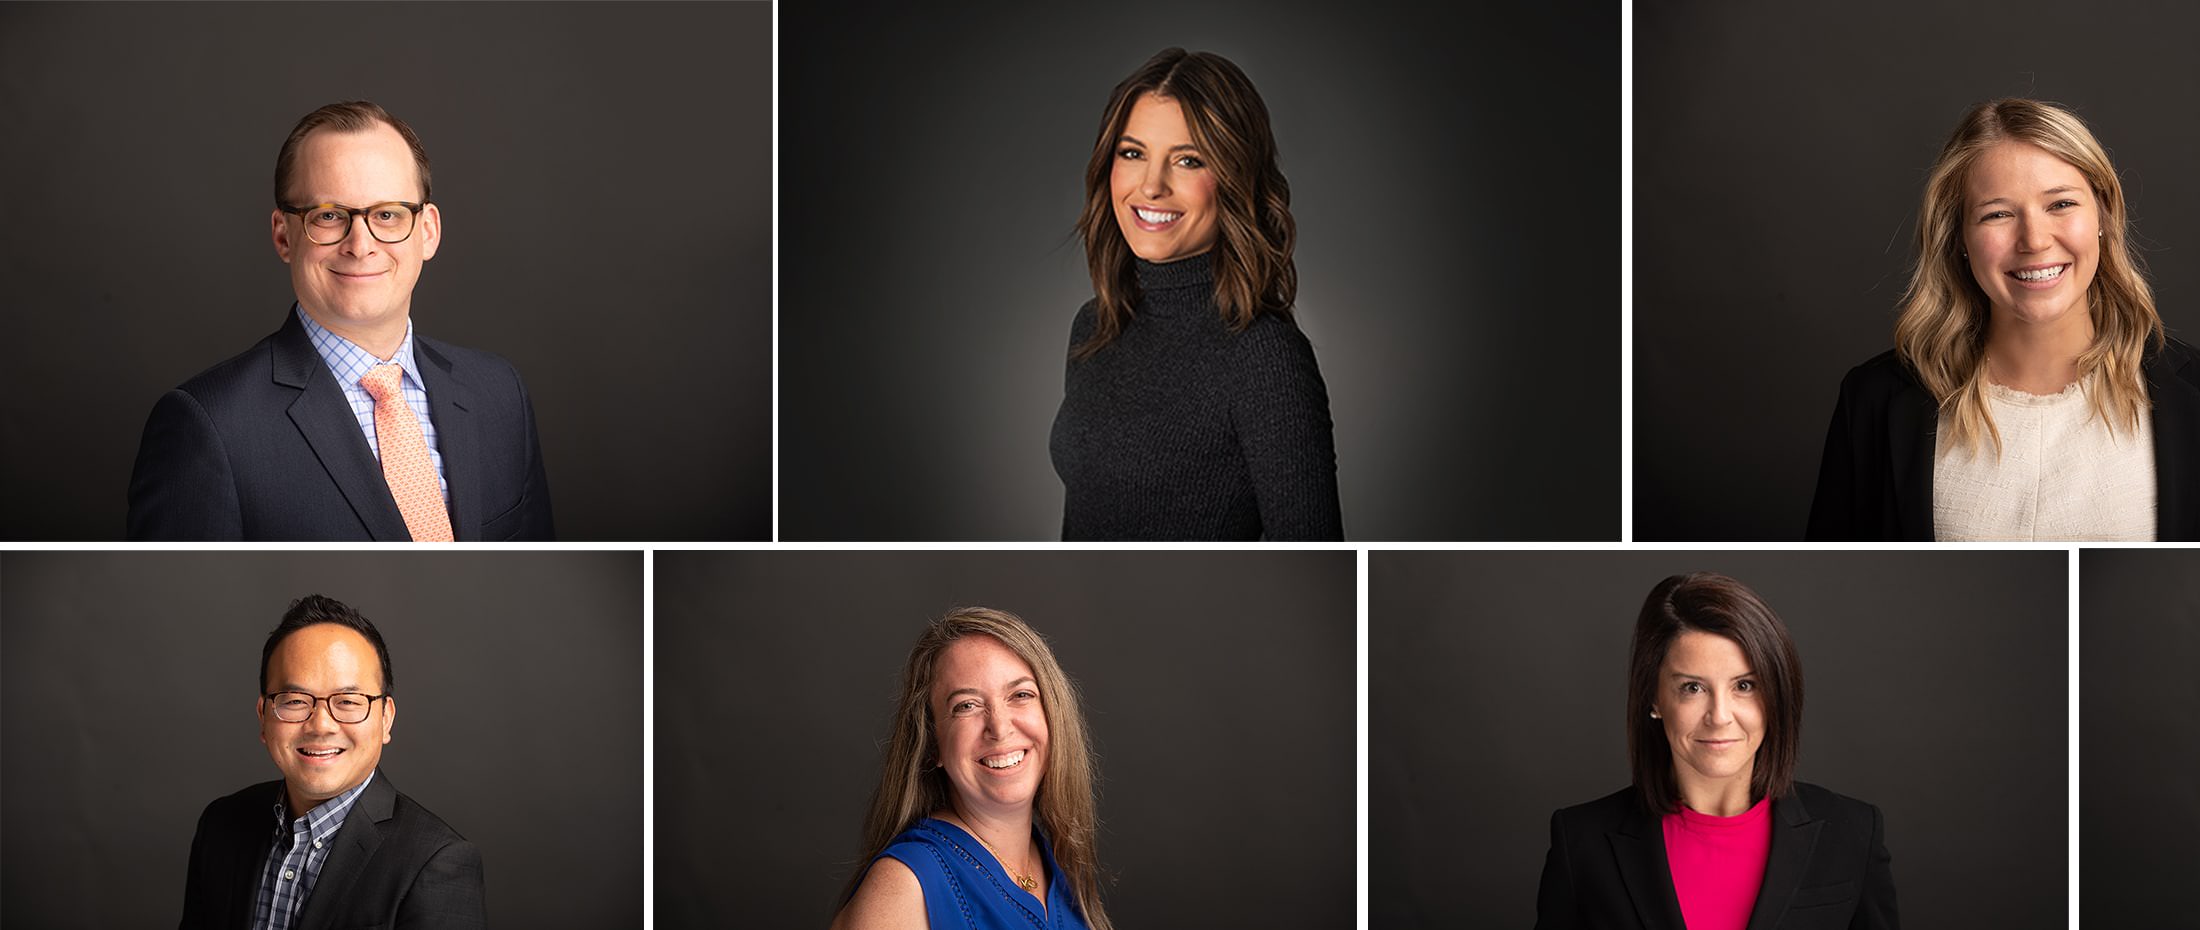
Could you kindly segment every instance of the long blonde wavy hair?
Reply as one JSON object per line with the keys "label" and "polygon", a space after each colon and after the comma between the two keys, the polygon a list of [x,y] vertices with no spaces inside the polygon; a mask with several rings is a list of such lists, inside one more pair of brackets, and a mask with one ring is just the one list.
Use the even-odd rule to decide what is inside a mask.
{"label": "long blonde wavy hair", "polygon": [[[1100,900],[1096,848],[1098,825],[1093,755],[1077,691],[1042,636],[1013,613],[981,607],[956,608],[930,624],[914,644],[905,667],[893,731],[879,783],[863,827],[863,863],[869,863],[901,833],[934,812],[952,808],[953,789],[938,762],[931,701],[939,658],[950,645],[968,636],[990,636],[1017,654],[1034,672],[1048,729],[1046,769],[1034,803],[1034,817],[1050,842],[1057,865],[1070,882],[1078,908],[1091,930],[1114,930]],[[842,898],[850,898],[865,876],[865,869],[858,867]]]}
{"label": "long blonde wavy hair", "polygon": [[2093,411],[2112,429],[2136,428],[2149,405],[2141,363],[2150,342],[2158,348],[2166,338],[2151,290],[2128,243],[2128,219],[2122,186],[2105,150],[2078,116],[2060,105],[2028,99],[2006,98],[1981,103],[1964,114],[1931,168],[1918,218],[1917,261],[1896,326],[1896,352],[1917,374],[1949,420],[1950,429],[1939,445],[1943,453],[1963,447],[1975,453],[1990,442],[1998,457],[2001,440],[1987,404],[1985,350],[1991,308],[1964,255],[1964,201],[1969,171],[1983,151],[2005,141],[2035,145],[2077,169],[2087,180],[2098,203],[2101,234],[2099,263],[2087,295],[2094,342],[2077,359],[2081,380],[2088,380]]}

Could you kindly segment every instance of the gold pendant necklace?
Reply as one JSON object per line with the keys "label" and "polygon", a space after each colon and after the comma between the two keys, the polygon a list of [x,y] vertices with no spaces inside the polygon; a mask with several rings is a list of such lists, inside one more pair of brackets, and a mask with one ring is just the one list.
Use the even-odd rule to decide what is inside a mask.
{"label": "gold pendant necklace", "polygon": [[1008,863],[1003,855],[972,828],[968,832],[980,841],[1011,876],[1015,883],[1024,890],[1035,895],[1037,894],[1038,884],[1036,878],[1019,870]]}

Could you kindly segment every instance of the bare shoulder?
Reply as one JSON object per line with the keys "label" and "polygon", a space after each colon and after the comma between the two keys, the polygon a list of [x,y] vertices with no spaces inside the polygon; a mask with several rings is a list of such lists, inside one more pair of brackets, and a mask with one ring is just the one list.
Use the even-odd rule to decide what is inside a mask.
{"label": "bare shoulder", "polygon": [[913,871],[899,860],[888,856],[874,862],[854,895],[839,913],[831,926],[831,930],[927,930],[928,924],[921,885]]}

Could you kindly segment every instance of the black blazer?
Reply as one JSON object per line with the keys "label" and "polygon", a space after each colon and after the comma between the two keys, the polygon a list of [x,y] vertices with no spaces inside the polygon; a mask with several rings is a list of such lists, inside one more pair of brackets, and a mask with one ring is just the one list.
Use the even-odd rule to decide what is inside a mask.
{"label": "black blazer", "polygon": [[[1774,800],[1772,841],[1763,883],[1746,930],[1894,930],[1899,927],[1889,855],[1884,846],[1882,816],[1875,806],[1799,782],[1791,794]],[[1589,803],[1556,811],[1552,818],[1551,839],[1538,896],[1537,930],[1685,930],[1673,884],[1660,819],[1641,804],[1638,790],[1631,787]]]}
{"label": "black blazer", "polygon": [[[385,773],[377,773],[347,815],[294,927],[300,930],[387,928],[481,928],[485,925],[482,865],[478,849],[435,815],[397,791]],[[256,785],[210,803],[199,820],[190,855],[181,930],[226,930],[250,927],[256,913],[258,888],[275,829],[272,808],[284,786],[281,780]]]}
{"label": "black blazer", "polygon": [[[1825,445],[1805,538],[1814,541],[1932,541],[1933,456],[1936,446],[1938,407],[1913,372],[1890,350],[1851,370],[1844,378]],[[2157,482],[2157,538],[2162,541],[2200,540],[2200,434],[2200,352],[2182,341],[2172,339],[2143,359],[2142,370],[2150,396]]]}
{"label": "black blazer", "polygon": [[[245,352],[191,378],[159,399],[144,429],[129,489],[127,536],[130,540],[405,541],[411,536],[341,389],[312,345],[296,313],[287,311],[283,327]],[[516,370],[493,354],[456,347],[415,334],[416,372],[427,390],[449,491],[452,528],[458,541],[546,540],[553,538],[549,495],[530,402]]]}

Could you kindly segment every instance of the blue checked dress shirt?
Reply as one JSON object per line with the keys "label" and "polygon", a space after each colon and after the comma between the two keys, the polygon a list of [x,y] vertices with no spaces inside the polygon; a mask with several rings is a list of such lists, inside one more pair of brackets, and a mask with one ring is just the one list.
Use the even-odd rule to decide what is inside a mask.
{"label": "blue checked dress shirt", "polygon": [[401,391],[419,423],[446,503],[449,499],[448,482],[426,391],[418,376],[413,353],[412,325],[408,319],[405,337],[391,359],[378,359],[362,348],[320,326],[298,306],[294,305],[294,311],[302,322],[312,344],[343,390],[370,449],[379,461],[379,450],[374,421],[374,400],[359,383],[370,369],[392,361],[402,367]]}
{"label": "blue checked dress shirt", "polygon": [[354,802],[376,775],[372,772],[361,784],[314,807],[305,816],[289,819],[283,795],[274,804],[275,836],[259,888],[254,930],[289,930],[313,888],[337,834]]}

